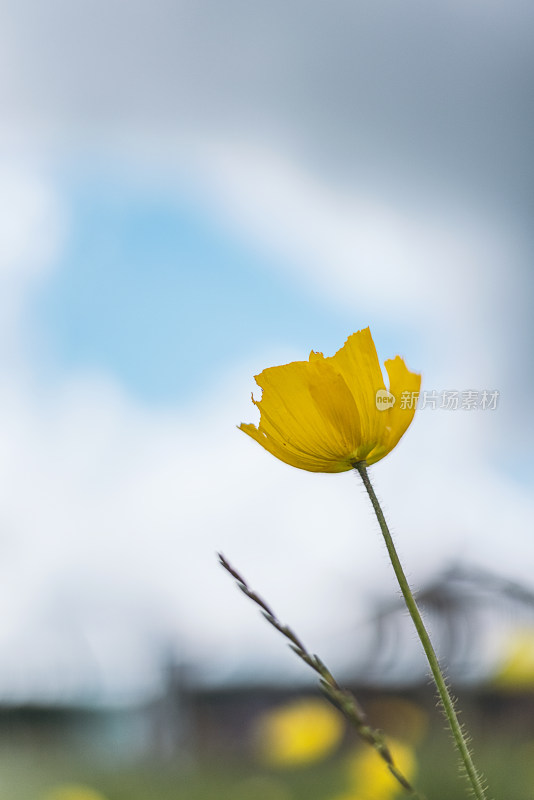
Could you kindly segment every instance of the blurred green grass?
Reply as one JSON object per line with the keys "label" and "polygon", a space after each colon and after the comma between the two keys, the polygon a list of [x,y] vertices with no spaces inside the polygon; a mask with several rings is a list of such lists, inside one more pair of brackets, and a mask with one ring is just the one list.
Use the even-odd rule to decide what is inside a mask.
{"label": "blurred green grass", "polygon": [[[81,784],[100,792],[105,800],[330,800],[347,794],[346,765],[348,753],[365,746],[351,741],[347,749],[324,761],[303,767],[288,769],[266,769],[246,758],[215,754],[198,759],[167,761],[142,760],[128,764],[84,758],[82,754],[43,746],[3,748],[0,754],[0,800],[45,800],[47,793],[55,787],[67,784]],[[489,731],[477,737],[476,744],[477,761],[487,778],[491,791],[490,796],[499,800],[532,800],[534,784],[534,741],[520,743],[497,731]],[[426,740],[418,749],[419,771],[415,785],[431,800],[451,800],[467,796],[467,786],[458,778],[452,746],[438,719]]]}

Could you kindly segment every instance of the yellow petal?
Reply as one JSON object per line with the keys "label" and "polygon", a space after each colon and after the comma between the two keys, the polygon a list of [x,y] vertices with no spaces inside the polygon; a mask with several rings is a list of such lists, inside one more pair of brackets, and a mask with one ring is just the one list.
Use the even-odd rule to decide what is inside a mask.
{"label": "yellow petal", "polygon": [[376,413],[376,391],[385,388],[383,377],[376,350],[369,328],[366,328],[350,336],[340,350],[330,359],[335,366],[343,375],[359,410],[362,428],[362,437],[367,441],[377,440],[383,427],[382,416]]}
{"label": "yellow petal", "polygon": [[342,457],[356,449],[361,441],[361,434],[360,415],[353,396],[347,385],[343,376],[335,370],[329,359],[311,361],[309,368],[309,391],[321,416],[330,422],[337,439],[336,448]]}
{"label": "yellow petal", "polygon": [[340,464],[331,459],[322,459],[315,456],[300,452],[278,438],[270,437],[261,427],[256,427],[255,425],[242,423],[239,428],[260,444],[269,452],[283,462],[291,466],[312,472],[321,472],[334,473],[351,469],[351,464]]}
{"label": "yellow petal", "polygon": [[261,418],[257,429],[253,426],[241,425],[242,429],[273,454],[290,465],[311,471],[336,472],[351,469],[351,464],[346,460],[359,438],[358,413],[352,397],[341,376],[322,358],[312,358],[312,362],[297,362],[264,370],[255,380],[262,389],[262,400],[254,401],[260,410]]}
{"label": "yellow petal", "polygon": [[[386,419],[386,443],[388,447],[388,452],[394,448],[411,423],[414,416],[421,384],[421,375],[409,371],[404,361],[399,355],[395,358],[384,363],[389,376],[390,384],[389,392],[395,396],[396,400],[394,406],[383,413]],[[411,397],[413,402],[403,407],[403,396]]]}
{"label": "yellow petal", "polygon": [[390,391],[398,397],[395,406],[384,410],[377,408],[376,396],[378,390],[385,391],[385,385],[373,340],[368,328],[350,336],[343,347],[333,357],[325,358],[322,353],[311,352],[309,360],[266,369],[255,378],[262,391],[262,400],[254,401],[260,411],[260,425],[243,424],[239,427],[279,459],[295,467],[316,472],[339,472],[351,469],[356,462],[375,463],[394,447],[412,420],[415,408],[404,408],[400,400],[401,392],[419,391],[420,376],[408,371],[400,356],[386,363],[391,383]]}
{"label": "yellow petal", "polygon": [[261,413],[260,426],[270,436],[285,442],[302,453],[312,453],[321,458],[335,458],[336,454],[331,423],[319,411],[311,395],[309,386],[310,366],[309,362],[294,362],[287,365],[267,369],[254,378],[262,390],[262,399],[256,403]]}

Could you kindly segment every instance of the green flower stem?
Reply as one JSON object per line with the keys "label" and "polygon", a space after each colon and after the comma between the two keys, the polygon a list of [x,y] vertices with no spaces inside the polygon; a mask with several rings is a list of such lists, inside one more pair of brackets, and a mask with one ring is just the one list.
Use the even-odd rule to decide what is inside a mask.
{"label": "green flower stem", "polygon": [[468,746],[466,734],[463,732],[456,713],[453,700],[440,667],[439,662],[398,556],[382,510],[370,480],[365,463],[359,462],[354,464],[355,469],[359,472],[370,499],[383,535],[390,559],[408,610],[413,621],[428,661],[446,717],[450,726],[455,744],[459,752],[460,758],[473,793],[477,800],[485,800],[486,796],[483,780],[474,765]]}

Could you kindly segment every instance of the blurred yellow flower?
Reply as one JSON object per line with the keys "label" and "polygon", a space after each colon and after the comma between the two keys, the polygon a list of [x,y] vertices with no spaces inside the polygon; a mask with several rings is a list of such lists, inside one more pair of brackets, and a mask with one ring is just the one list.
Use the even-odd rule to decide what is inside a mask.
{"label": "blurred yellow flower", "polygon": [[[335,800],[393,800],[396,796],[406,794],[398,782],[389,771],[385,763],[374,750],[366,749],[359,752],[351,758],[348,765],[349,781],[349,790],[336,797]],[[397,740],[388,739],[388,745],[396,764],[407,779],[411,781],[416,771],[416,760],[414,751],[410,746]]]}
{"label": "blurred yellow flower", "polygon": [[44,800],[107,800],[102,794],[91,788],[85,785],[77,784],[63,784],[55,787],[45,794]]}
{"label": "blurred yellow flower", "polygon": [[507,643],[505,652],[498,669],[492,680],[492,685],[502,689],[519,690],[532,689],[534,685],[534,629],[525,629],[516,631],[511,635]]}
{"label": "blurred yellow flower", "polygon": [[259,426],[242,423],[239,427],[279,459],[292,466],[309,471],[335,473],[349,470],[358,462],[375,463],[389,453],[396,445],[412,421],[420,385],[420,375],[409,371],[400,356],[384,362],[389,378],[389,392],[385,386],[371,332],[367,328],[350,336],[343,347],[334,356],[325,358],[322,353],[311,352],[308,360],[266,369],[254,378],[262,390],[262,400],[252,400],[260,410]]}
{"label": "blurred yellow flower", "polygon": [[344,723],[341,715],[324,701],[317,699],[305,699],[292,702],[284,706],[264,713],[258,721],[256,730],[259,756],[264,763],[274,766],[294,766],[306,764],[327,756],[339,742],[344,732]]}

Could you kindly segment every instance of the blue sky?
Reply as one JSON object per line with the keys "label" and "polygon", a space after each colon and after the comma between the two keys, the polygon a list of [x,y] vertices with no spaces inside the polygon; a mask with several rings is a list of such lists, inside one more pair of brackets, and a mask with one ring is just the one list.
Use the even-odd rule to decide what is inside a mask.
{"label": "blue sky", "polygon": [[[68,213],[68,234],[58,262],[34,299],[33,324],[38,332],[39,347],[45,347],[47,360],[61,372],[91,369],[108,373],[141,402],[170,405],[187,403],[218,381],[230,363],[243,360],[268,345],[291,348],[304,359],[312,348],[332,354],[351,332],[370,323],[359,308],[340,305],[297,278],[283,257],[224,227],[207,197],[203,198],[190,180],[170,189],[158,181],[137,180],[100,163],[91,172],[81,171],[58,182],[58,189]],[[387,325],[374,331],[378,347],[389,354]]]}

